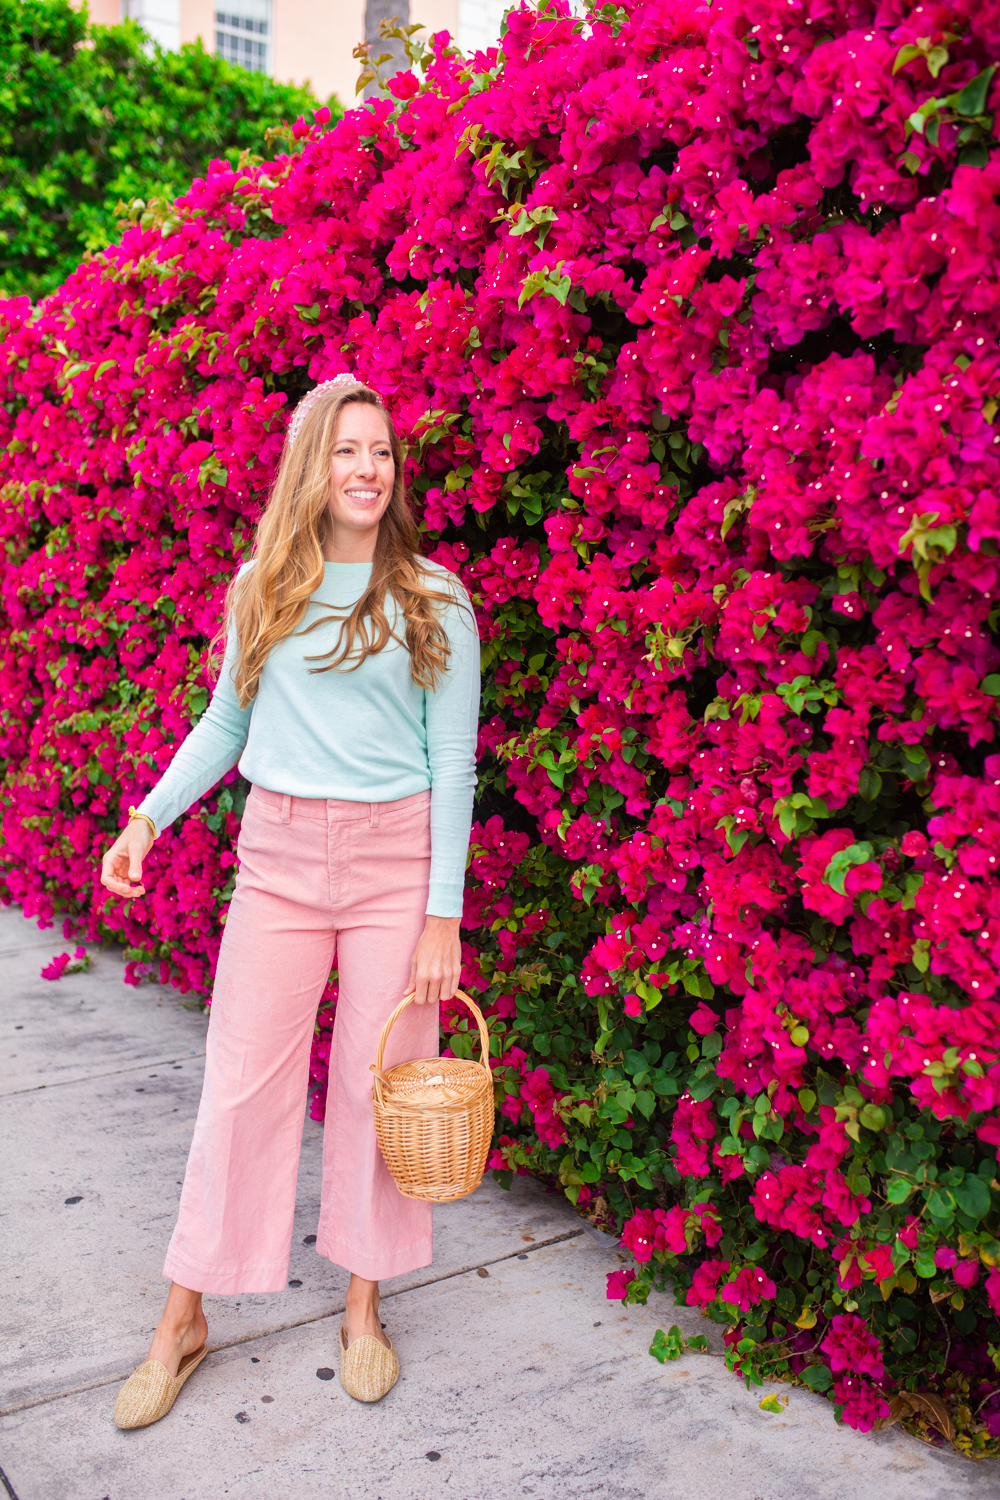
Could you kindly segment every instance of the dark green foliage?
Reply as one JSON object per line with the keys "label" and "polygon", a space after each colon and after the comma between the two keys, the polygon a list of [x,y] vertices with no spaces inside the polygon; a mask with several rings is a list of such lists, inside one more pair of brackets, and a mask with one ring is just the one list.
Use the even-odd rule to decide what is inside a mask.
{"label": "dark green foliage", "polygon": [[[205,51],[200,42],[170,53],[149,42],[133,22],[113,27],[89,26],[86,9],[76,9],[66,0],[0,0],[0,294],[42,296],[63,282],[86,252],[102,248],[117,238],[115,208],[119,200],[173,198],[185,191],[213,158],[228,158],[235,164],[242,150],[270,156],[287,147],[265,145],[265,128],[310,112],[318,104],[309,91],[234,67]],[[335,118],[342,110],[330,100]]]}

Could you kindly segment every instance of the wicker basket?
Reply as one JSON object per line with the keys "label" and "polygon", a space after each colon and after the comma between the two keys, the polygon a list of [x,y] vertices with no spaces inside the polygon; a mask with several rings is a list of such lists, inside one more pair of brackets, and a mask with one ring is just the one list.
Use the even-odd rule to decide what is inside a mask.
{"label": "wicker basket", "polygon": [[494,1127],[494,1095],[489,1063],[489,1035],[483,1016],[474,1001],[461,991],[457,991],[478,1022],[483,1061],[443,1057],[413,1060],[382,1071],[385,1047],[393,1024],[415,996],[408,994],[387,1020],[378,1045],[373,1093],[375,1132],[382,1155],[400,1191],[407,1197],[439,1203],[458,1199],[476,1190],[482,1178]]}

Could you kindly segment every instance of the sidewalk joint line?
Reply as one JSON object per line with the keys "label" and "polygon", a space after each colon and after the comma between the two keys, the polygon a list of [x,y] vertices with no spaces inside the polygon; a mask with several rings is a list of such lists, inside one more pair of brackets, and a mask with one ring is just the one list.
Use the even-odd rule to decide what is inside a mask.
{"label": "sidewalk joint line", "polygon": [[165,1059],[154,1059],[133,1064],[128,1067],[97,1075],[90,1075],[81,1078],[58,1080],[51,1083],[36,1085],[26,1089],[13,1090],[6,1094],[0,1094],[0,1099],[22,1096],[28,1093],[120,1076],[153,1067],[163,1067],[179,1062],[184,1062],[205,1057],[205,1052],[183,1054]]}
{"label": "sidewalk joint line", "polygon": [[0,1483],[5,1491],[10,1500],[18,1500],[18,1497],[4,1471],[0,1467]]}
{"label": "sidewalk joint line", "polygon": [[35,943],[27,943],[0,950],[0,959],[9,957],[13,957],[26,952],[41,951],[49,949],[60,941],[54,934],[51,940],[47,941],[43,940]]}
{"label": "sidewalk joint line", "polygon": [[[384,1294],[382,1300],[387,1301],[447,1280],[470,1274],[482,1267],[494,1266],[525,1254],[582,1237],[586,1231],[577,1229],[531,1244],[525,1244],[520,1248],[491,1260],[479,1261],[460,1268]],[[66,1397],[113,1384],[128,1378],[134,1372],[130,1369],[120,1373],[98,1378],[62,1390],[41,1395],[0,1408],[0,1419]],[[268,1338],[292,1329],[324,1321],[342,1314],[346,1308],[340,1304],[327,1312],[286,1322],[269,1329],[259,1330],[209,1347],[209,1354]],[[11,1490],[12,1500],[18,1500]]]}

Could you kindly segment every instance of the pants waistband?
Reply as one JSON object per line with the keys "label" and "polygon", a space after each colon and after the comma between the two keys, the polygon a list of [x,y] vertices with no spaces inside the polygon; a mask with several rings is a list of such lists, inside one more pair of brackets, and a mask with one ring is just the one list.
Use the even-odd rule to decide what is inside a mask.
{"label": "pants waistband", "polygon": [[281,822],[288,823],[293,817],[332,822],[363,821],[374,827],[379,826],[380,821],[411,809],[429,805],[431,797],[429,789],[393,801],[377,803],[340,799],[313,799],[267,790],[254,784],[249,795],[253,801],[277,814]]}

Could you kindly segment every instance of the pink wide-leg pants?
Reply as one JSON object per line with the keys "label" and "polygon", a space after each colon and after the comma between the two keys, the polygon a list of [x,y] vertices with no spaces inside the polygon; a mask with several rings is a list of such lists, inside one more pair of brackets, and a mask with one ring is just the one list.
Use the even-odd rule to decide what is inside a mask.
{"label": "pink wide-leg pants", "polygon": [[[217,1294],[279,1291],[287,1285],[299,1152],[307,1094],[309,1058],[318,1004],[336,955],[339,991],[331,1055],[317,1252],[366,1279],[379,1280],[430,1264],[432,1257],[432,1206],[400,1195],[378,1149],[373,1126],[371,1066],[383,1024],[407,990],[412,955],[424,925],[430,866],[429,791],[385,804],[292,798],[253,787],[248,799],[239,840],[240,869],[223,936],[208,1031],[205,1080],[174,1231],[163,1274],[187,1288]],[[412,1004],[390,1033],[385,1065],[438,1053],[438,1007]]]}

